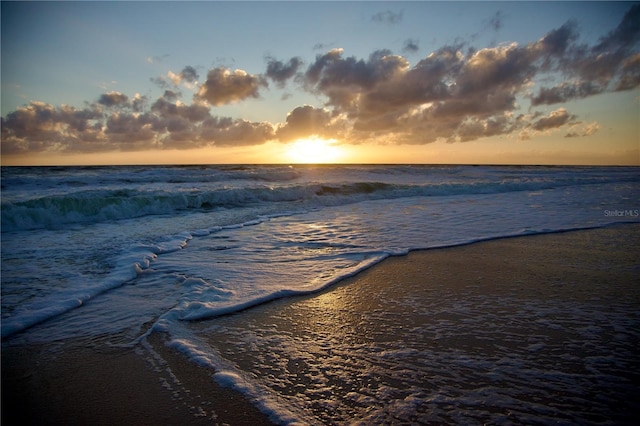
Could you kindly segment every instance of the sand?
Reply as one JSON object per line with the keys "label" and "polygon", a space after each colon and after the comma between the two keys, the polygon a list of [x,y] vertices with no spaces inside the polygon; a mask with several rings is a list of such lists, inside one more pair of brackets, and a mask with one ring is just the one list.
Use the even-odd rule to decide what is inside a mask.
{"label": "sand", "polygon": [[[622,225],[608,228],[496,240],[451,248],[412,252],[408,256],[392,258],[318,295],[279,301],[228,317],[224,321],[235,323],[273,321],[274,313],[287,309],[294,313],[278,317],[290,322],[279,326],[294,334],[308,332],[295,318],[330,308],[335,299],[349,306],[349,311],[366,312],[376,309],[386,291],[421,298],[436,293],[453,298],[466,298],[475,294],[514,295],[541,299],[592,300],[613,306],[620,300],[640,305],[640,225]],[[239,394],[220,387],[210,378],[213,372],[190,362],[182,355],[164,346],[162,335],[152,335],[148,347],[125,348],[105,346],[105,336],[86,341],[61,342],[45,346],[13,346],[2,343],[2,424],[76,424],[80,425],[125,424],[138,425],[269,424],[269,420]],[[371,328],[371,336],[382,336],[384,324],[378,324],[378,330]],[[341,325],[358,319],[359,315],[340,317]],[[465,345],[469,343],[450,338],[446,345]],[[640,366],[638,357],[628,362]],[[449,321],[461,320],[452,315]],[[629,418],[638,413],[627,413]]]}
{"label": "sand", "polygon": [[150,340],[170,365],[154,361],[147,351],[140,348],[132,349],[102,347],[99,340],[66,342],[62,345],[3,348],[2,356],[2,425],[112,425],[116,424],[149,425],[269,424],[265,417],[240,395],[218,386],[210,377],[211,373],[191,363],[181,355],[165,348],[155,336]]}

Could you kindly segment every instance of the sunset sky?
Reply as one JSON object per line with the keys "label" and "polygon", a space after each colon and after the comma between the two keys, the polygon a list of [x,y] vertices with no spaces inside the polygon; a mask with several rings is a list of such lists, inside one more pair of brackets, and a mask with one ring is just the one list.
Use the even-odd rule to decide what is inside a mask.
{"label": "sunset sky", "polygon": [[2,164],[146,164],[343,162],[352,163],[629,164],[640,164],[640,3],[632,2],[151,2],[1,2],[2,106]]}

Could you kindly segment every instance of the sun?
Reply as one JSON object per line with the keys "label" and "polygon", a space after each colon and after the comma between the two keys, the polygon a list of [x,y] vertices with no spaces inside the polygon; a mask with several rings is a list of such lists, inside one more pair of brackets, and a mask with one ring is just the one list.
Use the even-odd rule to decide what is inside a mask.
{"label": "sun", "polygon": [[287,157],[293,162],[298,163],[316,164],[321,163],[333,163],[338,161],[343,155],[341,148],[337,146],[337,141],[333,139],[324,139],[313,136],[308,138],[300,139],[292,143],[286,152]]}

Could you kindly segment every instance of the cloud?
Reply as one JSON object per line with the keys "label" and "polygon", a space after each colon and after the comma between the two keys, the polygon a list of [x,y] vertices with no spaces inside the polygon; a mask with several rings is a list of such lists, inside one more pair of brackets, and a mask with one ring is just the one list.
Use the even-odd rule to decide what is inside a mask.
{"label": "cloud", "polygon": [[273,58],[268,58],[266,77],[277,83],[282,88],[288,79],[294,77],[303,63],[299,57],[293,57],[286,64]]}
{"label": "cloud", "polygon": [[403,44],[403,52],[411,53],[415,53],[419,51],[419,41],[415,39],[406,39]]}
{"label": "cloud", "polygon": [[150,81],[159,87],[163,89],[176,88],[182,84],[191,89],[195,88],[198,82],[199,76],[196,69],[191,66],[185,66],[180,72],[176,73],[172,71],[168,71],[166,76],[162,76],[151,78]]}
{"label": "cloud", "polygon": [[[141,104],[146,104],[146,98],[137,94],[131,102],[124,102],[125,97],[106,94],[100,98],[101,102],[79,109],[64,105],[57,107],[46,103],[35,101],[8,114],[2,121],[2,152],[6,155],[33,152],[85,152],[126,151],[170,148],[187,149],[211,145],[236,145],[259,144],[275,138],[273,125],[265,122],[252,122],[240,119],[212,116],[208,106],[196,103],[188,105],[176,100],[174,95],[168,91],[153,103],[148,111],[142,112]],[[109,109],[101,108],[106,101]]]}
{"label": "cloud", "polygon": [[626,13],[618,27],[599,40],[601,41],[593,48],[593,52],[601,53],[605,52],[625,50],[636,47],[640,39],[640,4],[633,4]]}
{"label": "cloud", "polygon": [[43,102],[31,101],[30,103],[8,114],[1,120],[2,154],[10,154],[26,152],[38,152],[53,149],[63,151],[67,150],[92,151],[87,145],[97,141],[101,130],[98,120],[102,117],[102,113],[97,109],[90,107],[79,109],[65,105],[57,107]]}
{"label": "cloud", "polygon": [[168,75],[172,82],[177,86],[181,83],[190,84],[194,84],[198,82],[199,75],[195,68],[189,65],[183,68],[184,69],[177,74],[171,71],[169,71]]}
{"label": "cloud", "polygon": [[472,141],[481,138],[505,134],[511,132],[513,125],[510,114],[501,114],[486,119],[472,118],[467,118],[461,122],[448,141],[453,142],[460,141],[458,142]]}
{"label": "cloud", "polygon": [[110,92],[101,95],[98,101],[99,104],[109,107],[126,104],[128,101],[128,97],[120,92]]}
{"label": "cloud", "polygon": [[352,57],[343,58],[343,49],[333,49],[323,55],[318,55],[315,62],[309,66],[304,76],[305,84],[309,90],[328,96],[329,104],[341,110],[348,110],[353,108],[352,104],[360,94],[367,92],[379,84],[393,79],[394,75],[408,67],[408,61],[400,56],[392,55],[390,51],[382,50],[373,52],[366,61]]}
{"label": "cloud", "polygon": [[276,135],[279,140],[286,142],[314,135],[321,136],[330,136],[330,124],[332,120],[332,114],[328,111],[322,108],[316,108],[308,105],[296,108],[287,115],[285,124],[277,130]]}
{"label": "cloud", "polygon": [[531,98],[531,102],[532,106],[557,104],[574,99],[587,97],[601,93],[604,89],[603,87],[591,81],[565,81],[553,87],[549,88],[544,87],[539,90],[538,94]]}
{"label": "cloud", "polygon": [[579,137],[583,137],[592,135],[596,133],[600,128],[600,124],[596,122],[590,123],[577,123],[573,125],[565,135],[565,138]]}
{"label": "cloud", "polygon": [[568,113],[565,108],[560,108],[554,111],[553,111],[547,116],[541,118],[532,123],[531,128],[537,131],[544,131],[557,128],[562,126],[577,118],[573,115]]}
{"label": "cloud", "polygon": [[160,127],[159,122],[156,117],[150,114],[137,115],[126,112],[114,112],[107,116],[105,124],[101,129],[103,138],[111,143],[116,143],[121,150],[132,150],[138,147],[148,146],[146,142],[153,141],[157,133],[157,128]]}
{"label": "cloud", "polygon": [[151,111],[157,114],[161,118],[180,117],[191,122],[200,122],[209,116],[209,108],[205,105],[194,103],[190,105],[187,105],[178,101],[174,104],[165,97],[160,97],[151,107]]}
{"label": "cloud", "polygon": [[267,83],[263,77],[249,74],[242,70],[237,69],[232,72],[228,69],[223,67],[218,67],[213,69],[209,70],[206,81],[200,87],[195,97],[196,100],[201,100],[206,101],[210,104],[216,106],[238,101],[248,98],[255,98],[259,97],[259,91],[261,87],[266,87]]}
{"label": "cloud", "polygon": [[565,53],[570,46],[578,37],[577,28],[577,24],[573,21],[568,21],[559,28],[553,30],[548,33],[534,45],[534,49],[539,49],[543,54],[550,55],[561,55]]}
{"label": "cloud", "polygon": [[372,15],[371,20],[376,23],[395,24],[401,22],[403,17],[403,11],[398,12],[394,12],[389,10],[385,11],[382,11]]}
{"label": "cloud", "polygon": [[171,85],[164,76],[160,76],[158,77],[151,77],[149,80],[160,88],[163,89],[167,89],[171,87]]}
{"label": "cloud", "polygon": [[[617,28],[601,38],[597,44],[591,47],[577,44],[578,35],[576,23],[571,21],[546,35],[537,45],[546,55],[557,55],[555,68],[563,73],[567,79],[552,87],[542,87],[537,94],[531,98],[532,106],[560,103],[595,95],[608,91],[630,90],[640,86],[640,55],[638,51],[640,47],[640,5],[633,5],[625,15]],[[544,64],[552,68],[549,61]]]}
{"label": "cloud", "polygon": [[267,122],[251,122],[240,119],[211,117],[203,122],[202,126],[201,139],[205,141],[210,141],[219,146],[255,145],[264,143],[270,140],[274,139],[274,130],[272,125]]}
{"label": "cloud", "polygon": [[[578,44],[579,35],[576,22],[570,21],[550,31],[538,40],[526,44],[510,43],[479,49],[470,47],[465,50],[462,44],[441,47],[411,67],[406,59],[386,51],[375,51],[367,60],[345,55],[344,49],[333,49],[317,57],[304,74],[305,88],[327,98],[327,106],[348,117],[352,124],[350,137],[355,140],[379,137],[402,142],[426,143],[438,140],[457,141],[522,132],[528,133],[550,131],[575,122],[577,118],[561,107],[543,118],[540,114],[516,114],[522,100],[529,100],[531,107],[556,104],[596,95],[608,91],[633,89],[640,84],[640,45],[637,41],[637,26],[635,5],[625,16],[620,25],[592,47]],[[551,77],[560,81],[554,86],[539,86],[535,95],[530,92],[537,82],[549,81]]]}
{"label": "cloud", "polygon": [[504,15],[502,11],[497,11],[492,17],[489,21],[489,25],[494,31],[498,31],[502,28],[503,24]]}
{"label": "cloud", "polygon": [[[131,96],[115,91],[100,94],[82,108],[33,101],[2,117],[2,154],[49,151],[72,152],[96,152],[114,150],[189,148],[216,145],[251,145],[273,140],[286,142],[314,135],[355,143],[365,141],[422,144],[438,141],[463,142],[489,137],[518,136],[524,140],[540,133],[561,132],[567,137],[589,136],[598,131],[600,124],[584,122],[561,104],[609,92],[637,89],[640,85],[640,5],[632,5],[618,26],[590,45],[581,43],[577,22],[570,21],[525,44],[511,42],[480,48],[463,43],[444,45],[411,64],[407,58],[384,49],[376,50],[361,58],[336,48],[318,54],[306,66],[298,55],[286,61],[268,57],[263,74],[250,74],[243,70],[218,67],[209,70],[203,83],[195,67],[190,66],[150,80],[163,89],[161,96],[153,100],[137,93]],[[269,79],[281,88],[290,80],[299,85],[292,89],[316,96],[321,104],[294,107],[282,121],[273,123],[218,116],[211,113],[214,107],[259,97],[268,87]],[[403,15],[387,11],[376,14],[378,22],[397,23]],[[189,103],[183,102],[180,90],[183,86],[191,87],[195,93]],[[416,53],[418,40],[407,39],[404,43],[405,51]],[[494,29],[500,29],[502,14],[494,15]],[[553,110],[539,109],[552,105]]]}
{"label": "cloud", "polygon": [[312,50],[325,50],[332,46],[333,46],[337,43],[333,42],[329,42],[331,43],[316,43],[312,48]]}
{"label": "cloud", "polygon": [[630,90],[640,86],[640,53],[628,58],[623,62],[622,67],[620,78],[617,87],[614,89],[617,91],[621,91]]}
{"label": "cloud", "polygon": [[164,59],[168,58],[171,55],[167,54],[162,54],[164,55],[156,56],[150,56],[146,58],[145,58],[147,63],[152,64],[164,61]]}
{"label": "cloud", "polygon": [[170,101],[175,101],[182,96],[180,92],[178,92],[170,90],[165,90],[165,91],[162,97],[167,100]]}
{"label": "cloud", "polygon": [[638,86],[639,82],[637,77],[638,69],[633,64],[640,48],[640,4],[634,4],[627,12],[617,27],[599,40],[599,43],[592,47],[577,45],[567,47],[564,61],[561,62],[564,74],[575,76],[584,81],[592,82],[607,90],[612,86],[629,90]]}

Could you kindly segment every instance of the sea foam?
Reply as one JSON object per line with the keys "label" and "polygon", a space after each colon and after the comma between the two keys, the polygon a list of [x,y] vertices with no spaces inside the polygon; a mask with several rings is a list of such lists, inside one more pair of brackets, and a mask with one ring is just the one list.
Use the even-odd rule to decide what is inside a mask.
{"label": "sea foam", "polygon": [[[259,167],[236,168],[105,168],[3,171],[3,178],[23,185],[3,193],[3,303],[2,334],[4,338],[84,305],[98,297],[105,300],[94,306],[94,328],[77,330],[83,321],[68,321],[47,332],[52,336],[103,332],[128,318],[146,323],[199,320],[236,312],[271,300],[319,291],[390,256],[406,254],[410,250],[449,246],[502,237],[603,226],[613,223],[640,220],[633,216],[606,215],[605,211],[637,211],[638,173],[636,168],[550,168],[359,166],[313,168]],[[132,300],[150,294],[163,303],[142,305],[134,315],[109,307],[113,291],[124,287]]]}

